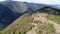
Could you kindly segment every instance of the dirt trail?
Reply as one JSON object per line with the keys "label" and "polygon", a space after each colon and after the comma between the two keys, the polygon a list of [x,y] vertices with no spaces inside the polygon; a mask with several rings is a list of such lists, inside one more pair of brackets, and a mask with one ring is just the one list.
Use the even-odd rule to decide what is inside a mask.
{"label": "dirt trail", "polygon": [[[50,23],[53,24],[56,30],[56,32],[59,33],[60,32],[60,25],[55,23],[55,22],[44,17],[42,17],[40,14],[38,15],[37,16],[35,15],[35,16],[33,16],[34,20],[38,20],[38,21],[41,21],[42,23]],[[38,18],[37,16],[39,16]],[[36,16],[36,17],[35,17]]]}
{"label": "dirt trail", "polygon": [[[36,14],[38,15],[34,14],[31,16],[35,19],[33,20],[41,21],[43,23],[49,23],[53,24],[57,33],[59,33],[60,31],[60,25],[55,23],[55,22],[44,17],[48,15],[46,14]],[[39,27],[37,25],[36,27],[26,33],[27,34],[36,34],[35,29]],[[34,25],[34,24],[33,23],[33,25]]]}

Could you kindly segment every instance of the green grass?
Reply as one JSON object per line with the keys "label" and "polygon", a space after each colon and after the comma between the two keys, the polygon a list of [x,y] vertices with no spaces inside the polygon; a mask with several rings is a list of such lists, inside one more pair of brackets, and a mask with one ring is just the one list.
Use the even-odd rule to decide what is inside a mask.
{"label": "green grass", "polygon": [[[25,32],[29,31],[30,29],[31,31],[31,27],[32,27],[30,23],[34,22],[33,21],[33,20],[29,14],[24,14],[24,15],[17,19],[11,24],[0,33],[5,34],[12,34],[10,33],[14,34],[19,34],[17,33],[25,34]],[[15,32],[16,32],[16,33],[15,33]]]}
{"label": "green grass", "polygon": [[50,19],[59,24],[60,24],[60,16],[58,15],[48,15],[46,18]]}
{"label": "green grass", "polygon": [[48,24],[45,23],[41,25],[36,29],[37,34],[55,34],[55,28],[54,30],[53,24],[48,23]]}

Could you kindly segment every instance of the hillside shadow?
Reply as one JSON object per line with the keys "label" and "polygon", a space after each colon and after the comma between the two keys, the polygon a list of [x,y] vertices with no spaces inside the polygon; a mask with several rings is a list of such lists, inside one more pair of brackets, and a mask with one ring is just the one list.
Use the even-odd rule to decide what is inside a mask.
{"label": "hillside shadow", "polygon": [[[5,28],[6,27],[10,24],[20,16],[23,14],[21,13],[16,13],[6,6],[5,6],[1,4],[0,5],[0,30]],[[1,24],[2,24],[2,25],[1,26]]]}

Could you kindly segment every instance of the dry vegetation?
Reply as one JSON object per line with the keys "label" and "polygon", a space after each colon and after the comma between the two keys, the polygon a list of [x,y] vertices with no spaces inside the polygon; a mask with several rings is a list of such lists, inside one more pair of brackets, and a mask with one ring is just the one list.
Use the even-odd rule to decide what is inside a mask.
{"label": "dry vegetation", "polygon": [[58,24],[60,24],[60,15],[53,15],[51,14],[46,17],[46,18],[50,19],[57,23]]}
{"label": "dry vegetation", "polygon": [[37,34],[55,34],[55,30],[53,26],[53,24],[47,23],[49,24],[44,23],[43,24],[39,26],[36,30]]}
{"label": "dry vegetation", "polygon": [[[21,33],[22,34],[32,29],[30,28],[32,27],[30,23],[32,23],[33,19],[27,14],[25,14],[19,18],[10,25],[5,29],[2,31],[2,34],[15,34]],[[16,32],[17,32],[18,33],[16,33]]]}
{"label": "dry vegetation", "polygon": [[[47,23],[43,23],[39,21],[34,20],[34,18],[32,18],[32,15],[33,13],[28,14],[30,13],[26,14],[24,14],[24,15],[17,19],[10,25],[1,32],[0,34],[26,34],[26,32],[30,31],[32,29],[33,25],[31,25],[31,23],[35,23],[38,24],[39,27],[34,31],[36,31],[36,34],[56,34],[55,29],[53,25],[54,24]],[[58,20],[60,23],[60,19],[59,18],[60,16],[55,16],[56,15],[52,16],[54,15],[48,15],[47,18],[57,22],[58,24]],[[41,25],[41,24],[42,24],[43,25]],[[40,26],[39,26],[39,25],[40,25]]]}

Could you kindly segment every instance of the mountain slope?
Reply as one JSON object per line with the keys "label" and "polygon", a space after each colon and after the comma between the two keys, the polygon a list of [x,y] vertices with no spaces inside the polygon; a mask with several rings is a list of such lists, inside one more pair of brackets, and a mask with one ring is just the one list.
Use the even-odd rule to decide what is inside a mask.
{"label": "mountain slope", "polygon": [[[0,8],[1,10],[0,10],[0,15],[1,17],[0,17],[0,22],[2,25],[4,25],[4,26],[2,26],[0,25],[2,28],[4,28],[10,24],[19,17],[22,15],[26,13],[32,12],[35,11],[44,7],[45,7],[47,6],[50,7],[50,5],[46,5],[46,4],[35,4],[35,3],[27,3],[27,2],[17,2],[17,1],[11,1],[12,2],[4,1],[4,2],[0,2]],[[57,8],[59,8],[57,7]],[[5,26],[5,25],[7,25]],[[53,5],[52,5],[53,6]]]}
{"label": "mountain slope", "polygon": [[[0,25],[2,28],[3,29],[10,24],[19,17],[24,14],[27,13],[34,11],[43,7],[46,6],[43,4],[39,5],[41,4],[28,3],[22,2],[13,1],[9,2],[7,1],[3,1],[5,2],[0,2],[0,10],[1,8],[0,13],[0,17],[1,15],[0,19],[0,23],[4,25],[4,28]],[[38,8],[38,6],[39,6],[39,7]],[[6,26],[5,27],[5,25],[6,25]],[[41,6],[42,6],[42,7],[41,7]]]}
{"label": "mountain slope", "polygon": [[[56,11],[50,8],[46,7],[33,12],[27,13],[21,16],[22,16],[15,20],[14,22],[11,24],[1,32],[2,34],[13,34],[16,33],[16,34],[19,34],[19,33],[24,34],[30,30],[32,30],[29,32],[34,31],[35,29],[34,27],[37,27],[38,28],[38,26],[40,26],[41,24],[44,24],[44,23],[47,24],[51,22],[51,24],[54,24],[52,26],[55,25],[54,23],[56,22],[50,20],[50,19],[46,18],[49,15],[52,14],[52,15],[55,15],[55,13]],[[53,33],[55,33],[55,28],[54,27],[52,27],[54,30],[53,30],[54,31]],[[49,28],[52,28],[48,26],[48,27],[46,26],[46,28],[50,29]],[[45,28],[43,32],[45,31]],[[45,27],[45,25],[43,27]],[[50,33],[50,30],[49,30]],[[36,25],[36,24],[38,24]],[[54,14],[53,14],[54,13]],[[57,26],[57,25],[56,25]],[[49,27],[49,28],[48,28]]]}
{"label": "mountain slope", "polygon": [[[34,27],[37,27],[36,30],[40,25],[44,24],[43,22],[39,21],[38,20],[35,20],[35,18],[32,17],[35,15],[35,17],[38,17],[38,15],[35,14],[42,14],[42,13],[32,13],[32,14],[30,13],[22,15],[20,18],[17,19],[16,21],[15,21],[7,27],[6,29],[3,30],[3,31],[1,32],[1,34],[26,34],[26,32],[30,31],[31,30],[34,29]],[[45,25],[47,25],[48,23],[45,23],[45,25],[43,27],[45,27]],[[55,31],[54,28],[52,27],[53,28],[53,31]],[[52,32],[49,31],[50,33],[49,34],[52,33]],[[48,27],[50,27],[49,25],[48,27],[46,26],[49,29]],[[43,32],[46,32],[46,31],[43,31]],[[51,26],[53,26],[52,24]],[[55,32],[53,32],[54,34]],[[36,25],[36,24],[38,24]],[[42,26],[41,26],[42,27]],[[35,30],[34,30],[35,31]]]}
{"label": "mountain slope", "polygon": [[[3,32],[3,34],[12,34],[11,33],[14,34],[12,33],[16,30],[20,29],[19,28],[23,31],[20,32],[23,33],[25,31],[27,31],[31,29],[31,24],[29,23],[31,22],[30,19],[32,18],[28,15],[24,15],[22,16],[18,19],[15,21],[5,29],[1,32]],[[23,27],[25,30],[22,29]],[[30,28],[27,28],[28,27]],[[29,22],[29,21],[30,21],[30,22]],[[17,28],[18,28],[18,29],[17,29]],[[9,33],[9,32],[10,32],[10,33]]]}
{"label": "mountain slope", "polygon": [[2,29],[12,22],[12,21],[16,19],[16,15],[15,17],[16,14],[9,8],[8,7],[1,4],[0,5],[0,22],[2,25],[3,26],[0,25]]}
{"label": "mountain slope", "polygon": [[[14,19],[14,20],[23,14],[30,12],[35,11],[44,7],[48,6],[49,7],[51,5],[41,4],[29,3],[25,2],[21,2],[13,1],[9,2],[7,1],[3,1],[5,2],[0,2],[1,5],[2,3],[2,5],[7,7],[7,8],[6,7],[4,12],[7,13],[8,12],[5,12],[7,10],[8,10],[8,8],[12,11],[10,12],[14,14],[14,17],[12,16]],[[11,17],[5,17],[9,19]],[[13,21],[12,18],[11,20]],[[4,10],[3,8],[2,10]],[[2,6],[1,7],[2,9]],[[3,13],[2,12],[2,14],[3,14]],[[10,23],[11,23],[11,22],[10,21]]]}

